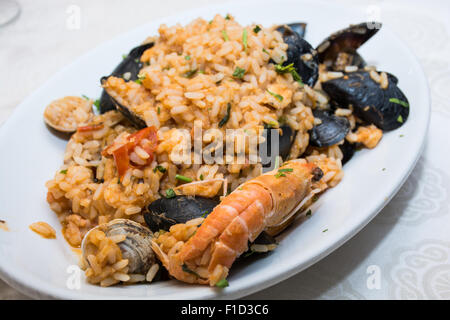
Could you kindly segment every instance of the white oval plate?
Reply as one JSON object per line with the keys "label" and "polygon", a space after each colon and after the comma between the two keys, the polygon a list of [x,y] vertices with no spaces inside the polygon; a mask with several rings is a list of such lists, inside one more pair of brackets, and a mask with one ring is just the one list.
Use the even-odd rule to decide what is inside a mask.
{"label": "white oval plate", "polygon": [[[155,35],[160,24],[186,23],[200,16],[210,20],[217,13],[230,13],[242,24],[258,23],[267,26],[298,21],[308,22],[306,38],[314,46],[331,33],[350,24],[365,21],[366,17],[360,13],[327,3],[303,1],[273,1],[236,2],[195,10],[149,23],[99,46],[58,73],[21,104],[0,130],[0,204],[0,219],[7,220],[10,232],[0,231],[0,276],[11,285],[33,297],[46,297],[88,299],[93,298],[122,299],[130,298],[147,299],[184,299],[239,298],[275,284],[301,271],[332,252],[364,227],[390,200],[412,170],[420,154],[427,130],[430,104],[427,82],[420,66],[410,50],[385,26],[359,51],[368,62],[399,77],[399,85],[409,99],[411,111],[408,121],[399,129],[385,134],[377,149],[359,151],[345,168],[345,177],[337,187],[326,192],[312,217],[288,229],[284,234],[279,247],[267,257],[233,268],[229,280],[230,286],[223,290],[202,286],[187,285],[174,281],[128,286],[102,288],[85,283],[84,276],[69,266],[77,264],[77,256],[63,239],[58,219],[47,204],[45,182],[52,177],[61,163],[66,142],[49,133],[41,117],[45,106],[54,99],[68,95],[85,95],[97,98],[100,94],[99,79],[110,72],[120,61],[121,55],[150,35]],[[57,229],[57,240],[46,240],[29,230],[28,226],[35,221],[46,221]],[[77,280],[81,277],[81,284],[77,289]]]}

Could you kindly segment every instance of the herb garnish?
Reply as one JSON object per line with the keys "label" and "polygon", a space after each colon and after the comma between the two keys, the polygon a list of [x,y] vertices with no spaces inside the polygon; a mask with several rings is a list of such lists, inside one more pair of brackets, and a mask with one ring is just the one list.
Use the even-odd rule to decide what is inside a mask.
{"label": "herb garnish", "polygon": [[223,37],[225,41],[229,41],[229,38],[226,32],[226,30],[222,30],[221,32]]}
{"label": "herb garnish", "polygon": [[201,278],[197,273],[188,268],[186,264],[183,264],[182,266],[182,270],[187,273],[192,274],[199,278]]}
{"label": "herb garnish", "polygon": [[311,216],[312,212],[310,208],[306,213],[306,216]]}
{"label": "herb garnish", "polygon": [[63,170],[61,170],[60,173],[65,174],[67,174],[67,171],[69,170],[65,169]]}
{"label": "herb garnish", "polygon": [[82,97],[83,98],[86,100],[90,100],[90,98],[83,94]]}
{"label": "herb garnish", "polygon": [[191,70],[185,73],[184,76],[184,77],[188,78],[192,78],[196,73],[198,70],[199,69],[195,69]]}
{"label": "herb garnish", "polygon": [[188,177],[182,175],[176,174],[176,177],[174,177],[178,180],[185,182],[192,182],[192,179]]}
{"label": "herb garnish", "polygon": [[200,180],[204,180],[204,177],[202,173],[200,176]]}
{"label": "herb garnish", "polygon": [[175,191],[172,189],[167,189],[166,192],[166,198],[172,198],[176,196]]}
{"label": "herb garnish", "polygon": [[248,45],[247,40],[247,30],[245,29],[243,30],[242,39],[244,47],[244,51],[247,52]]}
{"label": "herb garnish", "polygon": [[402,105],[404,107],[408,108],[409,106],[409,104],[407,102],[400,100],[396,98],[390,98],[389,101],[390,102]]}
{"label": "herb garnish", "polygon": [[185,58],[185,60],[190,60],[191,59],[190,55],[186,55]]}
{"label": "herb garnish", "polygon": [[239,67],[236,67],[234,71],[232,76],[236,78],[242,79],[246,71],[246,70]]}
{"label": "herb garnish", "polygon": [[145,74],[138,74],[138,79],[135,80],[136,83],[141,84],[142,84],[142,82],[145,78],[146,77]]}
{"label": "herb garnish", "polygon": [[327,229],[326,229],[321,232],[327,232],[329,230]]}
{"label": "herb garnish", "polygon": [[202,213],[201,218],[205,218],[205,217],[209,212],[210,211],[206,210]]}
{"label": "herb garnish", "polygon": [[220,288],[224,288],[229,286],[229,284],[227,280],[226,279],[222,279],[216,283],[216,286]]}
{"label": "herb garnish", "polygon": [[283,98],[284,97],[280,95],[270,91],[271,90],[266,89],[266,91],[274,97],[281,102],[282,102]]}
{"label": "herb garnish", "polygon": [[222,119],[219,123],[219,127],[223,127],[228,121],[230,117],[231,107],[231,103],[228,103],[227,106],[227,113]]}
{"label": "herb garnish", "polygon": [[93,104],[98,112],[100,112],[100,100],[98,99],[96,100],[95,100]]}
{"label": "herb garnish", "polygon": [[122,59],[126,59],[128,56],[128,54],[122,54]]}
{"label": "herb garnish", "polygon": [[275,175],[276,178],[284,177],[287,175],[284,173],[288,173],[293,171],[293,169],[291,168],[280,168],[282,169],[278,169],[278,171]]}
{"label": "herb garnish", "polygon": [[262,51],[270,56],[270,53],[264,48],[262,48]]}
{"label": "herb garnish", "polygon": [[161,111],[159,105],[157,108],[157,114],[159,115]]}
{"label": "herb garnish", "polygon": [[230,20],[230,18],[231,18],[229,14],[227,14],[225,18],[226,20]]}
{"label": "herb garnish", "polygon": [[153,170],[153,172],[160,171],[161,173],[165,173],[167,170],[166,168],[160,165],[157,165]]}
{"label": "herb garnish", "polygon": [[397,122],[402,123],[403,123],[403,119],[401,115],[399,115],[397,119]]}
{"label": "herb garnish", "polygon": [[296,81],[302,86],[304,85],[300,76],[297,72],[295,68],[293,63],[290,64],[285,66],[282,65],[282,62],[281,62],[275,66],[275,71],[280,74],[290,73],[295,81]]}
{"label": "herb garnish", "polygon": [[254,29],[253,27],[253,32],[257,34],[260,30],[261,32],[261,29],[259,25],[256,25]]}

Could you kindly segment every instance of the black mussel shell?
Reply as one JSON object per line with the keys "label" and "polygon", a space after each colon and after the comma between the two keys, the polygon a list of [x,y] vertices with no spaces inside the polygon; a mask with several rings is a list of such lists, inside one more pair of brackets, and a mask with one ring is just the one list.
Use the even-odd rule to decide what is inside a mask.
{"label": "black mussel shell", "polygon": [[387,131],[395,129],[399,127],[407,120],[409,113],[409,104],[407,98],[397,86],[395,77],[388,75],[389,84],[387,89],[382,89],[379,84],[372,79],[367,71],[349,72],[343,77],[327,81],[322,83],[322,88],[330,97],[333,100],[339,104],[345,106],[352,105],[356,116],[365,121],[374,124],[383,131]]}
{"label": "black mussel shell", "polygon": [[[102,97],[104,94],[107,98],[106,102],[107,101],[113,105],[113,109],[116,109],[122,113],[136,128],[141,129],[145,128],[147,126],[144,120],[138,115],[131,111],[128,107],[121,104],[118,101],[108,94],[106,90],[103,90]],[[106,81],[107,77],[103,77],[100,82]]]}
{"label": "black mussel shell", "polygon": [[356,145],[351,143],[346,140],[345,141],[345,142],[339,146],[343,154],[342,164],[344,165],[346,163],[352,158],[356,150]]}
{"label": "black mussel shell", "polygon": [[336,116],[329,111],[328,110],[314,109],[313,112],[314,117],[320,119],[321,123],[313,127],[310,131],[310,141],[311,145],[318,147],[324,147],[333,145],[341,141],[345,138],[348,133],[350,129],[350,125],[348,119],[344,117]]}
{"label": "black mussel shell", "polygon": [[320,63],[324,63],[331,69],[341,71],[347,65],[355,65],[361,68],[366,64],[363,59],[356,51],[357,49],[375,34],[376,34],[381,27],[381,23],[366,22],[350,26],[332,34],[317,46],[318,58]]}
{"label": "black mussel shell", "polygon": [[[129,53],[113,71],[110,76],[121,77],[126,73],[129,72],[130,76],[129,80],[132,81],[136,80],[139,72],[142,69],[143,65],[140,58],[145,51],[150,48],[155,44],[153,43],[149,43],[138,46],[132,49]],[[108,111],[116,108],[116,103],[113,102],[110,97],[104,89],[100,99],[100,113],[104,113]],[[104,76],[101,81],[105,78]]]}
{"label": "black mussel shell", "polygon": [[300,23],[293,23],[287,24],[289,27],[301,37],[304,38],[306,32],[306,28],[307,24],[302,22],[298,22]]}
{"label": "black mussel shell", "polygon": [[[301,78],[302,82],[312,87],[316,83],[318,76],[318,59],[316,50],[296,32],[286,25],[282,25],[276,29],[282,34],[284,42],[288,44],[287,55],[287,60],[282,64],[286,66],[293,63],[295,70]],[[307,59],[308,55],[311,56]]]}
{"label": "black mussel shell", "polygon": [[263,231],[253,242],[252,244],[259,244],[266,245],[273,244],[277,244],[277,243],[276,239],[267,233]]}
{"label": "black mussel shell", "polygon": [[184,223],[190,220],[201,217],[206,217],[219,202],[218,200],[204,197],[182,196],[176,196],[172,198],[161,198],[156,200],[149,205],[144,213],[144,219],[149,228],[154,232],[162,230],[168,231],[173,224]]}
{"label": "black mussel shell", "polygon": [[[269,128],[265,128],[263,136],[265,138],[264,145],[258,149],[263,153],[266,149],[267,154],[260,154],[262,160],[266,159],[269,161],[263,161],[263,167],[270,167],[274,162],[277,156],[281,156],[283,160],[286,160],[289,155],[290,150],[295,137],[296,132],[288,125],[282,125],[280,128],[282,132],[278,134],[279,139],[278,144],[278,154],[272,154],[271,146],[272,140],[277,136],[273,136],[273,131]],[[272,130],[277,130],[276,128]]]}

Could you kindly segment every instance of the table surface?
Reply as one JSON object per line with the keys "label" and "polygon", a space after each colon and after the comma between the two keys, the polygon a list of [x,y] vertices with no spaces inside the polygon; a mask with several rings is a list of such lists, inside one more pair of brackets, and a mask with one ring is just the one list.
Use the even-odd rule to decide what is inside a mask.
{"label": "table surface", "polygon": [[[450,226],[450,169],[446,160],[450,147],[450,53],[450,2],[445,0],[435,1],[421,1],[341,0],[342,5],[348,5],[367,14],[368,18],[375,15],[398,34],[412,49],[422,64],[429,81],[432,98],[432,112],[429,136],[425,150],[417,166],[400,191],[375,219],[359,233],[340,248],[313,266],[293,277],[272,287],[247,297],[251,299],[450,299],[450,234],[446,226]],[[20,0],[22,14],[10,25],[0,28],[0,68],[2,75],[0,82],[0,126],[20,102],[56,72],[79,56],[87,52],[102,42],[106,41],[151,19],[158,18],[188,9],[226,1],[214,0],[117,1],[107,0],[90,1],[86,0]],[[28,298],[0,280],[0,299],[24,299]],[[74,5],[81,10],[79,29],[68,19]],[[130,8],[142,6],[142,10],[130,10]]]}

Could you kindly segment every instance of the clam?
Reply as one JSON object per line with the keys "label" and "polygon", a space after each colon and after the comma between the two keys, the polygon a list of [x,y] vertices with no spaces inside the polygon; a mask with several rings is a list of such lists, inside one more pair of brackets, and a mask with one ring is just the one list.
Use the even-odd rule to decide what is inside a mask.
{"label": "clam", "polygon": [[[275,29],[281,33],[284,41],[288,45],[287,54],[287,58],[283,63],[283,67],[292,64],[296,72],[301,77],[301,82],[312,87],[316,83],[318,76],[318,59],[316,50],[294,30],[287,25],[283,25]],[[295,26],[294,29],[299,30]]]}
{"label": "clam", "polygon": [[[122,77],[128,81],[134,81],[138,79],[138,75],[144,64],[140,60],[141,56],[147,49],[151,48],[155,44],[152,42],[150,43],[146,43],[132,49],[128,54],[121,62],[113,71],[109,76]],[[104,89],[100,99],[100,113],[103,113],[107,111],[112,110],[116,108],[117,102],[113,101],[112,99]],[[102,82],[107,77],[103,77],[100,82]]]}
{"label": "clam", "polygon": [[128,273],[133,274],[146,274],[149,269],[156,261],[155,255],[151,247],[151,241],[153,234],[149,229],[142,225],[131,220],[125,219],[116,219],[104,224],[100,225],[90,230],[85,236],[82,243],[82,258],[86,261],[88,261],[86,256],[87,248],[89,244],[86,240],[88,237],[89,232],[97,228],[104,232],[108,238],[116,236],[125,236],[124,240],[117,243],[121,251],[123,259],[128,259]]}
{"label": "clam", "polygon": [[322,147],[331,146],[338,143],[344,139],[348,133],[350,129],[350,125],[348,119],[344,117],[336,116],[329,111],[328,110],[314,109],[313,114],[315,118],[320,120],[320,124],[315,125],[310,132],[310,141],[311,145],[318,147]]}
{"label": "clam", "polygon": [[93,102],[94,101],[75,96],[68,96],[52,101],[46,108],[44,112],[44,122],[51,128],[62,133],[74,133],[80,125],[83,125],[89,121],[93,116],[92,107]]}
{"label": "clam", "polygon": [[402,126],[407,119],[409,114],[409,104],[406,97],[397,85],[398,79],[391,75],[387,74],[388,85],[383,89],[380,83],[376,82],[373,77],[372,71],[358,71],[345,74],[343,77],[326,81],[322,83],[322,88],[330,97],[334,101],[342,106],[347,106],[352,105],[354,114],[361,119],[369,123],[372,123],[384,131],[392,130]]}
{"label": "clam", "polygon": [[[363,68],[366,64],[363,58],[357,53],[357,49],[378,32],[381,27],[381,23],[371,23],[365,22],[358,24],[349,26],[332,34],[324,40],[317,46],[318,58],[320,63],[324,63],[329,69],[336,71],[343,71],[346,66],[356,66],[359,68]],[[373,27],[375,26],[380,26],[377,28]]]}

